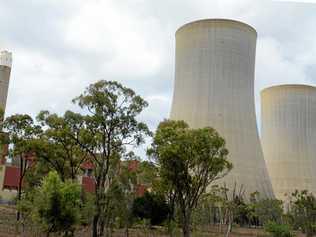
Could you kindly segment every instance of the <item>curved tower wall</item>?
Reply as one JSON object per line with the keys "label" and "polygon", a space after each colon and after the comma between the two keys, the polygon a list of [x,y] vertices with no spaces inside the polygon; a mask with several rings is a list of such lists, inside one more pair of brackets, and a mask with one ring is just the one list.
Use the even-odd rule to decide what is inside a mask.
{"label": "curved tower wall", "polygon": [[5,111],[6,104],[8,91],[10,77],[11,71],[12,59],[12,55],[10,52],[6,51],[1,51],[0,54],[0,107]]}
{"label": "curved tower wall", "polygon": [[229,151],[229,158],[235,167],[221,182],[226,184],[232,191],[236,182],[237,187],[242,185],[247,194],[257,191],[261,193],[262,197],[274,197],[262,152],[257,129],[254,100],[254,78],[256,45],[257,33],[253,28],[246,24],[237,21],[218,19],[211,19],[193,22],[185,25],[176,32],[176,58],[174,91],[172,108],[170,118],[176,120],[185,120],[190,126],[195,128],[209,126],[213,127],[225,138],[227,147]]}
{"label": "curved tower wall", "polygon": [[273,187],[276,197],[287,202],[287,196],[296,190],[302,190],[306,189],[316,194],[316,174],[315,170],[316,164],[316,87],[301,85],[283,85],[267,88],[261,92],[262,128],[262,145]]}

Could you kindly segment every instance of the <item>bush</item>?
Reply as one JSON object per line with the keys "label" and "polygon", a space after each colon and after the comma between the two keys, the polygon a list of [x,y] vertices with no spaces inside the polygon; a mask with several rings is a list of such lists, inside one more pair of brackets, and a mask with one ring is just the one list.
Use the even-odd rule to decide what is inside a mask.
{"label": "bush", "polygon": [[289,220],[291,220],[291,224],[292,224],[294,228],[301,229],[306,235],[308,237],[314,236],[316,233],[316,198],[313,194],[308,192],[307,190],[302,190],[304,191],[296,191],[292,194],[291,209],[289,214],[293,217]]}
{"label": "bush", "polygon": [[169,213],[169,208],[163,196],[146,192],[144,196],[135,199],[132,208],[133,216],[138,218],[142,220],[145,219],[149,219],[151,224],[154,225],[159,225],[163,223],[166,220]]}
{"label": "bush", "polygon": [[82,206],[81,201],[81,188],[78,184],[70,182],[63,182],[58,175],[57,172],[50,172],[43,180],[42,185],[31,192],[25,193],[23,200],[18,203],[18,207],[24,215],[28,214],[31,218],[33,222],[49,235],[49,233],[59,233],[59,236],[72,236],[75,229],[75,225],[80,222],[80,207]]}
{"label": "bush", "polygon": [[282,224],[278,224],[274,222],[267,222],[265,226],[265,231],[271,234],[272,237],[292,237],[294,236],[292,232],[290,227],[287,225]]}
{"label": "bush", "polygon": [[283,205],[282,201],[275,199],[265,199],[258,201],[255,205],[255,213],[258,218],[260,222],[260,224],[264,225],[269,222],[271,222],[280,223],[282,218],[283,212]]}

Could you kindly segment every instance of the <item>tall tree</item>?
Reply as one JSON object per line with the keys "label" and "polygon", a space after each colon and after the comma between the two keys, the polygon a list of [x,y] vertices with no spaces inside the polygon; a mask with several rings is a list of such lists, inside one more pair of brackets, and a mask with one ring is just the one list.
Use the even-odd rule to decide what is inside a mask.
{"label": "tall tree", "polygon": [[57,171],[63,181],[70,178],[70,179],[75,180],[80,172],[81,164],[86,160],[88,155],[87,152],[83,151],[80,147],[72,138],[69,134],[73,132],[71,128],[78,125],[75,123],[82,123],[82,120],[77,120],[69,119],[66,113],[64,116],[59,116],[56,114],[51,114],[47,111],[41,111],[37,117],[38,122],[42,125],[43,132],[38,140],[34,141],[33,148],[36,153],[38,157],[39,162],[42,162],[47,165],[52,169]]}
{"label": "tall tree", "polygon": [[[29,155],[33,152],[31,144],[33,140],[35,140],[41,132],[41,128],[37,125],[35,125],[33,119],[29,115],[25,114],[17,114],[6,118],[2,125],[2,130],[6,133],[2,137],[4,143],[11,144],[12,146],[11,152],[12,158],[18,160],[20,170],[18,188],[17,196],[17,200],[20,201],[22,193],[22,185],[24,177],[32,162]],[[21,219],[20,218],[20,213],[18,210],[17,215],[17,220]]]}
{"label": "tall tree", "polygon": [[177,121],[167,120],[160,123],[157,130],[151,147],[147,153],[156,159],[160,169],[160,176],[162,180],[166,180],[174,191],[176,196],[175,200],[180,209],[183,234],[184,237],[190,237],[190,225],[192,212],[202,195],[210,184],[226,175],[233,166],[227,159],[228,150],[225,147],[225,140],[212,128],[192,129],[183,121]]}
{"label": "tall tree", "polygon": [[120,225],[125,228],[125,236],[128,237],[129,235],[129,228],[133,222],[132,209],[132,205],[136,195],[135,191],[137,186],[137,178],[135,170],[130,170],[128,166],[129,161],[125,161],[121,162],[119,174],[113,179],[115,179],[111,186],[111,190],[113,195],[112,202],[113,208],[115,211],[116,218],[120,221]]}
{"label": "tall tree", "polygon": [[117,82],[102,80],[90,85],[81,95],[73,100],[74,103],[79,105],[85,113],[85,116],[68,111],[65,115],[66,119],[72,120],[74,125],[70,130],[69,135],[78,146],[85,152],[87,152],[94,165],[95,187],[95,214],[93,220],[93,237],[103,236],[104,231],[104,214],[106,207],[105,202],[107,187],[107,179],[111,164],[111,160],[122,156],[126,151],[126,146],[136,146],[144,142],[144,136],[151,134],[146,124],[138,121],[137,118],[144,108],[148,105],[146,101],[139,96],[132,90],[124,86]]}

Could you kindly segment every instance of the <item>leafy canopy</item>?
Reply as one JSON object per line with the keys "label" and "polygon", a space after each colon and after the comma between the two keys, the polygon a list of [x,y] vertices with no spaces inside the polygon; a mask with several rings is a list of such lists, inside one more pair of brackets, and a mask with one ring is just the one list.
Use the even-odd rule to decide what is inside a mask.
{"label": "leafy canopy", "polygon": [[196,201],[202,194],[210,183],[225,176],[233,166],[227,159],[228,151],[225,147],[225,142],[213,128],[192,129],[183,121],[176,121],[166,120],[160,124],[155,135],[152,147],[149,151],[149,154],[155,157],[160,167],[160,175],[163,180],[170,183],[180,196],[186,198],[190,207],[196,206]]}
{"label": "leafy canopy", "polygon": [[292,195],[293,200],[291,202],[291,209],[290,214],[291,214],[293,218],[292,219],[294,227],[303,229],[304,234],[305,232],[308,237],[310,236],[314,236],[315,233],[316,235],[316,199],[314,195],[306,190],[300,191],[296,190]]}
{"label": "leafy canopy", "polygon": [[69,231],[73,231],[74,225],[78,223],[80,219],[81,193],[81,187],[77,184],[70,182],[62,182],[62,181],[56,171],[49,173],[47,177],[44,178],[41,186],[36,190],[34,194],[32,214],[34,221],[39,224],[44,231],[49,233],[53,232],[62,233],[66,233]]}
{"label": "leafy canopy", "polygon": [[154,137],[154,140],[148,152],[156,161],[160,169],[160,177],[163,184],[162,187],[166,188],[168,193],[173,193],[176,203],[180,207],[182,218],[182,226],[184,236],[190,236],[190,226],[192,210],[196,207],[199,200],[206,189],[212,182],[221,178],[227,174],[233,166],[227,159],[228,151],[225,147],[225,141],[214,129],[209,127],[197,129],[192,129],[183,121],[179,121],[165,120],[159,124],[158,128]]}
{"label": "leafy canopy", "polygon": [[96,191],[95,206],[96,210],[93,222],[93,236],[95,237],[103,235],[106,211],[107,209],[106,201],[107,197],[106,192],[106,188],[112,167],[112,164],[116,164],[116,160],[120,159],[126,155],[127,151],[127,146],[137,146],[144,142],[144,137],[152,134],[145,123],[138,121],[138,115],[148,106],[147,102],[130,89],[117,82],[101,80],[91,85],[78,97],[72,101],[84,110],[84,115],[78,114],[71,112],[67,112],[65,116],[73,121],[74,126],[69,134],[76,144],[78,144],[82,150],[88,154],[94,165],[94,174],[96,181]]}

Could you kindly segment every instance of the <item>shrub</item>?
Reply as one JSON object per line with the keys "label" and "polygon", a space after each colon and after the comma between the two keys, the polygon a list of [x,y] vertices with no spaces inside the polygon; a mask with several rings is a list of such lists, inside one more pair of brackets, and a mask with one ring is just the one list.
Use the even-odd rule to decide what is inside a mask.
{"label": "shrub", "polygon": [[287,225],[282,224],[278,224],[274,222],[267,222],[265,225],[265,231],[271,234],[272,237],[292,237],[294,236],[292,232],[290,227]]}
{"label": "shrub", "polygon": [[64,182],[62,181],[56,172],[51,172],[42,180],[42,185],[31,192],[25,194],[23,200],[18,203],[18,207],[24,215],[28,214],[31,218],[33,222],[49,235],[49,233],[59,233],[59,236],[72,236],[75,229],[75,225],[80,222],[81,193],[81,189],[80,185],[68,181]]}
{"label": "shrub", "polygon": [[258,201],[255,205],[255,213],[259,220],[262,225],[264,225],[269,222],[271,222],[280,223],[282,218],[283,212],[283,205],[282,201],[275,199],[265,199]]}
{"label": "shrub", "polygon": [[159,225],[163,223],[167,218],[169,212],[169,208],[163,196],[146,192],[144,196],[135,199],[132,208],[133,216],[138,218],[142,220],[145,219],[149,219],[151,224],[154,225]]}
{"label": "shrub", "polygon": [[306,190],[302,190],[304,191],[295,191],[292,195],[293,200],[291,202],[291,209],[289,214],[293,217],[291,219],[291,224],[292,224],[294,228],[301,229],[306,235],[308,237],[314,236],[316,233],[316,197],[311,193]]}

